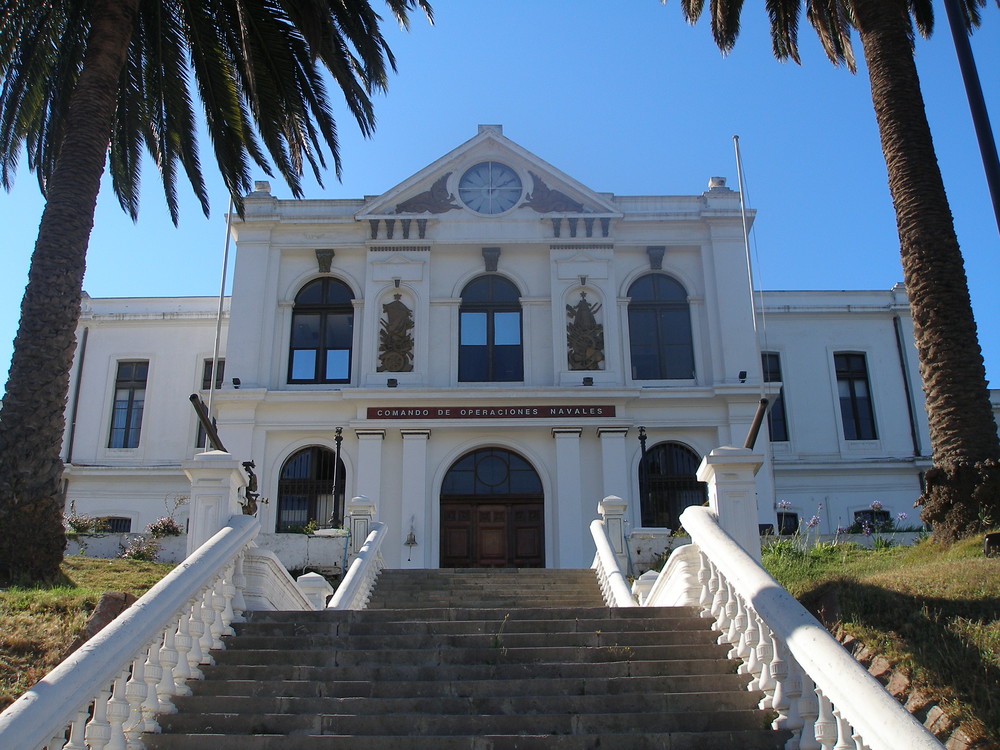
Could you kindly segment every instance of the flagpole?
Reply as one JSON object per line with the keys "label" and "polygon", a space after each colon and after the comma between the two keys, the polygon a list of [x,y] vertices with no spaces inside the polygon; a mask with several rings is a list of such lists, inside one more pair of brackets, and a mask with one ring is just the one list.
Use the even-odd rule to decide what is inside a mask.
{"label": "flagpole", "polygon": [[229,252],[231,237],[231,227],[233,207],[233,200],[230,194],[229,204],[227,212],[226,230],[217,315],[214,347],[211,370],[209,388],[208,413],[211,419],[216,384],[221,338],[221,332],[225,295],[225,289],[227,277]]}

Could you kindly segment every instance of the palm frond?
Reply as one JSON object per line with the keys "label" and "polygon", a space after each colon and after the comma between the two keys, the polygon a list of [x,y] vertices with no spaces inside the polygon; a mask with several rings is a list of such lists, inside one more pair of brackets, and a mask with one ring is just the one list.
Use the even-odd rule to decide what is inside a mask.
{"label": "palm frond", "polygon": [[710,7],[713,37],[718,47],[726,54],[731,51],[738,37],[740,29],[740,16],[744,0],[711,0]]}
{"label": "palm frond", "polygon": [[852,73],[857,71],[851,40],[851,27],[849,11],[842,0],[807,0],[807,17],[818,35],[825,53],[834,65],[844,64]]}
{"label": "palm frond", "polygon": [[[683,16],[687,22],[693,25],[697,22],[700,17],[704,7],[704,0],[681,0],[680,4]],[[661,1],[666,2],[666,0]]]}
{"label": "palm frond", "polygon": [[778,60],[792,59],[796,64],[801,62],[797,46],[797,38],[800,9],[800,0],[766,0],[766,9],[769,16],[773,53]]}

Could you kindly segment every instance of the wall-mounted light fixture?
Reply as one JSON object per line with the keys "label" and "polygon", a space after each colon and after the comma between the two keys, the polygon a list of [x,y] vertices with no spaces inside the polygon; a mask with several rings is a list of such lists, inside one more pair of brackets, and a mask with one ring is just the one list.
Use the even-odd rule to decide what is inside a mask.
{"label": "wall-mounted light fixture", "polygon": [[579,280],[580,278],[580,285],[582,286],[586,286],[588,277],[587,275],[580,275]]}
{"label": "wall-mounted light fixture", "polygon": [[591,376],[588,376],[584,377],[582,382],[583,386],[593,386],[594,384],[594,378]]}
{"label": "wall-mounted light fixture", "polygon": [[240,378],[236,377],[235,377],[233,378],[232,379],[232,384],[234,389],[238,390],[241,386],[241,382]]}
{"label": "wall-mounted light fixture", "polygon": [[743,370],[740,370],[738,374],[739,381],[741,384],[746,382],[747,378],[747,371]]}
{"label": "wall-mounted light fixture", "polygon": [[398,385],[398,378],[387,378],[386,384],[388,388],[396,388]]}

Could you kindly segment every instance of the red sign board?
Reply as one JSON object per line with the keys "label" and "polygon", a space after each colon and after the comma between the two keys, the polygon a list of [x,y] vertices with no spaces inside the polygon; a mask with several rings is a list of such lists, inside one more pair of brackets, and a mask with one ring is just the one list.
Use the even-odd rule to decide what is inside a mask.
{"label": "red sign board", "polygon": [[519,406],[388,406],[368,407],[367,412],[367,419],[389,419],[406,420],[429,419],[546,419],[569,418],[606,418],[615,416],[615,405],[563,405]]}

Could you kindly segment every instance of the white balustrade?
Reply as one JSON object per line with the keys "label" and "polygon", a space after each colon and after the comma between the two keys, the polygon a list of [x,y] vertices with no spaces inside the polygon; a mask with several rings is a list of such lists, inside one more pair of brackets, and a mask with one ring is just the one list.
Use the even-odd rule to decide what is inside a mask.
{"label": "white balustrade", "polygon": [[387,526],[382,522],[371,522],[371,530],[350,566],[343,580],[327,605],[327,609],[350,610],[364,609],[369,600],[377,578],[384,566],[380,548],[387,534]]}
{"label": "white balustrade", "polygon": [[592,567],[595,571],[603,597],[609,607],[634,607],[638,605],[631,592],[626,579],[619,566],[618,561],[606,528],[606,522],[601,519],[596,519],[589,525],[597,550]]}
{"label": "white balustrade", "polygon": [[242,621],[244,576],[242,555],[261,528],[255,518],[241,515],[230,518],[227,525],[166,576],[132,606],[0,714],[0,747],[21,750],[141,750],[143,733],[157,731],[156,714],[174,711],[171,700],[175,695],[191,693],[184,682],[200,673],[198,665],[210,662],[209,649],[222,647],[221,635],[231,634],[230,623]]}
{"label": "white balustrade", "polygon": [[[730,655],[742,659],[740,672],[752,675],[748,688],[764,694],[759,706],[776,712],[773,728],[792,732],[785,750],[942,750],[942,745],[887,692],[840,644],[727,533],[722,531],[714,514],[705,507],[690,507],[680,516],[684,529],[692,536],[692,544],[674,553],[643,601],[643,606],[698,606],[712,621],[720,642],[732,645]],[[690,582],[699,581],[699,591]]]}

